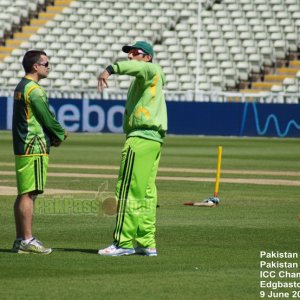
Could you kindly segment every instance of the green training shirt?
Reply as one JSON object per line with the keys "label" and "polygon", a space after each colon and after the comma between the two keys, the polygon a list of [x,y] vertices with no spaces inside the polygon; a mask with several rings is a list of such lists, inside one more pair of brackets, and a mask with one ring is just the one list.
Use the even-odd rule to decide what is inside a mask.
{"label": "green training shirt", "polygon": [[50,148],[50,138],[54,137],[63,142],[65,131],[49,109],[48,99],[45,90],[36,82],[26,75],[17,86],[14,92],[13,121],[12,127],[14,151],[15,155],[45,155],[49,154]]}
{"label": "green training shirt", "polygon": [[126,75],[135,77],[130,86],[128,92],[124,115],[123,126],[124,131],[128,137],[134,136],[138,136],[157,141],[162,142],[167,130],[167,111],[166,104],[163,92],[163,87],[165,83],[165,77],[159,65],[157,64],[141,61],[131,60],[118,62],[112,65],[115,74]]}

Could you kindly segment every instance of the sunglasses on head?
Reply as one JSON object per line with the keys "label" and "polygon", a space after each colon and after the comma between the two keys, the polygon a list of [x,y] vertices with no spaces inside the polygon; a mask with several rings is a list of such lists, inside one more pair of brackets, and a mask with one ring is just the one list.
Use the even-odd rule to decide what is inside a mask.
{"label": "sunglasses on head", "polygon": [[48,67],[49,66],[49,62],[47,62],[43,64],[42,63],[38,63],[38,65],[43,65],[41,66]]}
{"label": "sunglasses on head", "polygon": [[133,54],[131,55],[135,56],[142,54],[145,55],[147,54],[142,51],[142,50],[134,48],[135,49],[131,49],[128,53],[129,54]]}

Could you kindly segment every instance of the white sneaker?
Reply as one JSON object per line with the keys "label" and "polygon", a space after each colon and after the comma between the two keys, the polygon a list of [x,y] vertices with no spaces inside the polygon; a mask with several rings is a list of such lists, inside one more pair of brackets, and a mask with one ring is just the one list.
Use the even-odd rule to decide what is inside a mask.
{"label": "white sneaker", "polygon": [[50,248],[45,248],[41,242],[35,238],[33,238],[30,242],[26,244],[23,240],[20,244],[20,246],[18,252],[20,254],[25,254],[29,253],[38,254],[48,255],[48,254],[52,253],[53,250]]}
{"label": "white sneaker", "polygon": [[135,250],[133,249],[128,249],[117,247],[113,244],[112,245],[106,248],[98,250],[98,254],[105,256],[116,256],[131,255],[135,253]]}
{"label": "white sneaker", "polygon": [[156,248],[149,248],[139,247],[139,246],[135,248],[135,253],[138,254],[146,256],[157,256],[157,252]]}

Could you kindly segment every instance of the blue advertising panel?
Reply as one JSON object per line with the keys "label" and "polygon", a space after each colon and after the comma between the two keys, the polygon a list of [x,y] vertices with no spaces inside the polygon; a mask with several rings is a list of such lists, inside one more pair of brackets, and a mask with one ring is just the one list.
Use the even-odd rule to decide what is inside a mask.
{"label": "blue advertising panel", "polygon": [[300,137],[300,104],[266,104],[248,103],[244,103],[242,111],[243,113],[241,118],[240,133],[239,135],[258,136],[290,137]]}
{"label": "blue advertising panel", "polygon": [[11,124],[10,120],[12,116],[12,109],[9,113],[9,109],[8,106],[10,106],[12,108],[12,106],[8,104],[12,104],[12,99],[9,100],[9,102],[7,97],[0,97],[0,130],[9,129],[11,128]]}
{"label": "blue advertising panel", "polygon": [[215,135],[250,136],[296,137],[300,137],[300,105],[296,104],[261,104],[253,102],[241,103],[201,103],[179,102],[168,102],[169,122],[169,132],[176,134],[192,134]]}
{"label": "blue advertising panel", "polygon": [[51,109],[55,114],[60,123],[69,131],[90,132],[104,132],[119,133],[123,132],[122,125],[125,101],[105,100],[86,100],[50,99],[49,101]]}
{"label": "blue advertising panel", "polygon": [[210,135],[239,135],[239,128],[241,123],[242,105],[230,103],[201,103],[179,102],[168,102],[168,117],[169,133],[176,134]]}
{"label": "blue advertising panel", "polygon": [[[192,102],[167,102],[168,112],[168,119],[169,133],[174,134],[241,136],[299,137],[300,137],[300,105],[294,104],[261,104],[252,102],[244,103],[214,103]],[[125,102],[118,100],[103,100],[49,99],[51,109],[55,114],[60,123],[69,131],[78,132],[102,132],[121,133]],[[11,98],[2,97],[0,100],[0,129],[11,129],[12,110],[13,102]]]}

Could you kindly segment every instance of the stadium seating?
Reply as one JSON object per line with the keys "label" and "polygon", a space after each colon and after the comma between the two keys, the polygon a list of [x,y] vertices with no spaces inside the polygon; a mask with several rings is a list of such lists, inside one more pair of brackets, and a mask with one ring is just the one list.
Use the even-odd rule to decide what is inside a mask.
{"label": "stadium seating", "polygon": [[[112,62],[128,58],[121,50],[122,45],[143,39],[153,42],[156,55],[155,59],[162,65],[167,77],[167,89],[171,91],[183,91],[199,89],[221,91],[252,87],[256,90],[271,90],[273,84],[283,85],[286,92],[295,92],[298,87],[296,74],[300,67],[298,63],[294,64],[288,60],[298,58],[297,54],[300,28],[300,2],[295,0],[226,0],[212,1],[202,0],[198,17],[198,1],[182,0],[157,0],[153,1],[107,0],[100,1],[84,0],[79,1],[61,0],[50,2],[46,0],[16,0],[14,7],[9,0],[2,0],[0,7],[0,22],[1,26],[0,37],[7,42],[0,48],[1,72],[0,83],[9,87],[14,87],[17,78],[21,76],[20,59],[26,50],[34,48],[45,49],[50,58],[52,72],[47,80],[42,83],[49,88],[64,90],[77,90],[94,89],[98,72]],[[119,76],[113,80],[110,87],[126,89],[130,78]],[[294,84],[284,84],[284,76],[296,78]],[[292,71],[279,70],[290,64]],[[274,70],[279,77],[268,77]],[[22,28],[21,32],[12,29],[17,26]],[[8,31],[14,35],[7,37]]]}

